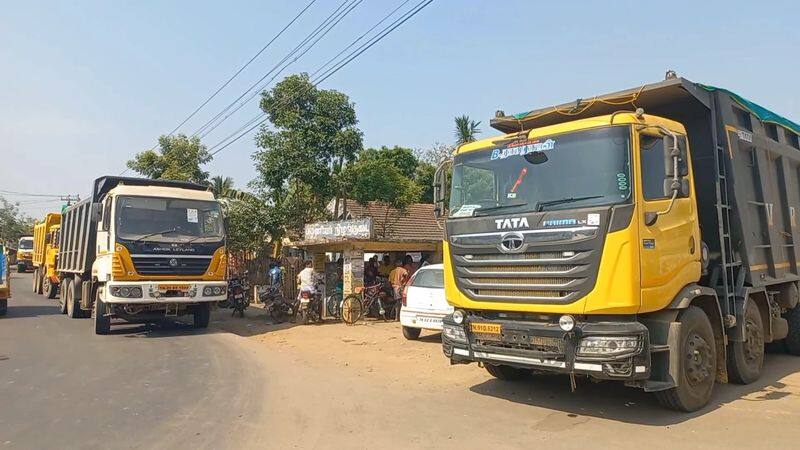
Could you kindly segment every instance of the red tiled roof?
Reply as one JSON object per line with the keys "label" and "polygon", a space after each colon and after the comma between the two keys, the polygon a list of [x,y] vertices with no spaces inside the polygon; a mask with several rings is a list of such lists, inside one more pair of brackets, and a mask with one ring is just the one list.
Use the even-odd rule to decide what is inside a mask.
{"label": "red tiled roof", "polygon": [[[437,224],[434,214],[434,204],[413,204],[409,206],[402,212],[384,205],[377,202],[371,202],[365,206],[353,200],[347,200],[347,214],[349,219],[356,219],[371,217],[373,221],[373,231],[375,239],[395,239],[407,241],[441,241],[443,237],[443,231]],[[340,205],[340,215],[342,206]]]}

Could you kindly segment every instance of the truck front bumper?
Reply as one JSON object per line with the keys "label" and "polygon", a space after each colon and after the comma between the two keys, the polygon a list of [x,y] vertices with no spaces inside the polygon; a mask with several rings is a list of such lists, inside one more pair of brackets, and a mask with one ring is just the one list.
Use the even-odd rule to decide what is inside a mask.
{"label": "truck front bumper", "polygon": [[[474,362],[518,367],[547,372],[586,375],[599,379],[618,380],[641,380],[649,378],[651,365],[649,348],[648,329],[637,321],[576,321],[574,328],[568,332],[561,329],[556,321],[499,320],[487,319],[478,315],[468,315],[462,324],[456,324],[451,314],[443,320],[442,342],[444,354],[455,364]],[[611,341],[631,344],[625,348],[599,353],[596,348],[598,344],[608,345]],[[478,329],[499,328],[500,332],[489,334],[473,331],[473,324],[479,324]]]}
{"label": "truck front bumper", "polygon": [[[104,303],[115,304],[173,304],[180,303],[187,304],[209,302],[219,302],[227,299],[227,281],[170,281],[148,282],[119,282],[111,281],[106,283],[101,297]],[[132,290],[134,294],[140,292],[140,296],[132,296]]]}

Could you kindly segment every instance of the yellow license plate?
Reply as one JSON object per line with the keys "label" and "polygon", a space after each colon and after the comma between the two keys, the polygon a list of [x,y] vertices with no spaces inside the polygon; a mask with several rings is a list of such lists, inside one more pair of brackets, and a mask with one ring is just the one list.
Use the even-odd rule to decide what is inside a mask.
{"label": "yellow license plate", "polygon": [[485,323],[471,323],[471,330],[473,333],[490,334],[499,335],[501,332],[501,324]]}
{"label": "yellow license plate", "polygon": [[186,284],[162,284],[158,286],[158,289],[162,291],[185,291],[189,290],[190,285]]}

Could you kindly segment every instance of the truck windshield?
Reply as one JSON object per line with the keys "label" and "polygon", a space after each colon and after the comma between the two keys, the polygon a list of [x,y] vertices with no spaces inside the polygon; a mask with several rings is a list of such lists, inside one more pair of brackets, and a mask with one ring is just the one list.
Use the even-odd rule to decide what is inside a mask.
{"label": "truck windshield", "polygon": [[465,153],[455,157],[450,202],[450,217],[465,217],[494,214],[506,214],[615,204],[629,201],[631,192],[630,183],[630,128],[626,126],[612,126],[506,143],[497,147]]}
{"label": "truck windshield", "polygon": [[33,239],[31,238],[24,238],[19,240],[18,247],[21,250],[29,250],[33,248]]}
{"label": "truck windshield", "polygon": [[119,238],[129,240],[144,239],[148,241],[165,242],[213,241],[221,239],[223,235],[222,220],[218,202],[207,201],[150,197],[142,197],[122,196],[117,199],[116,208],[116,233]]}

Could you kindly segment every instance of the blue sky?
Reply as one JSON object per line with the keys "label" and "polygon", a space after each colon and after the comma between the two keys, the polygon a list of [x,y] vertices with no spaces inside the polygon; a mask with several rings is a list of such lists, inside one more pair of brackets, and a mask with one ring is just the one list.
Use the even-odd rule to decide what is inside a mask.
{"label": "blue sky", "polygon": [[[726,87],[796,121],[800,121],[800,95],[797,81],[800,70],[800,4],[790,1],[674,1],[655,7],[642,1],[572,2],[438,0],[321,86],[346,92],[355,104],[366,145],[399,145],[422,148],[453,140],[453,117],[464,113],[483,122],[483,134],[494,133],[486,124],[496,109],[517,112],[636,86],[661,79],[668,68],[691,80]],[[127,158],[154,145],[157,136],[168,132],[271,38],[307,1],[146,1],[4,2],[0,16],[0,189],[32,193],[87,193],[94,177],[122,172]],[[267,71],[339,4],[340,0],[321,0],[181,131],[191,133]],[[402,1],[364,0],[335,30],[285,72],[313,71]],[[250,157],[255,148],[250,135],[225,150],[207,167],[212,173],[232,176],[241,188],[255,175]],[[203,141],[212,146],[258,112],[254,101]],[[7,195],[9,199],[22,201],[25,212],[37,217],[58,206],[35,198]]]}

